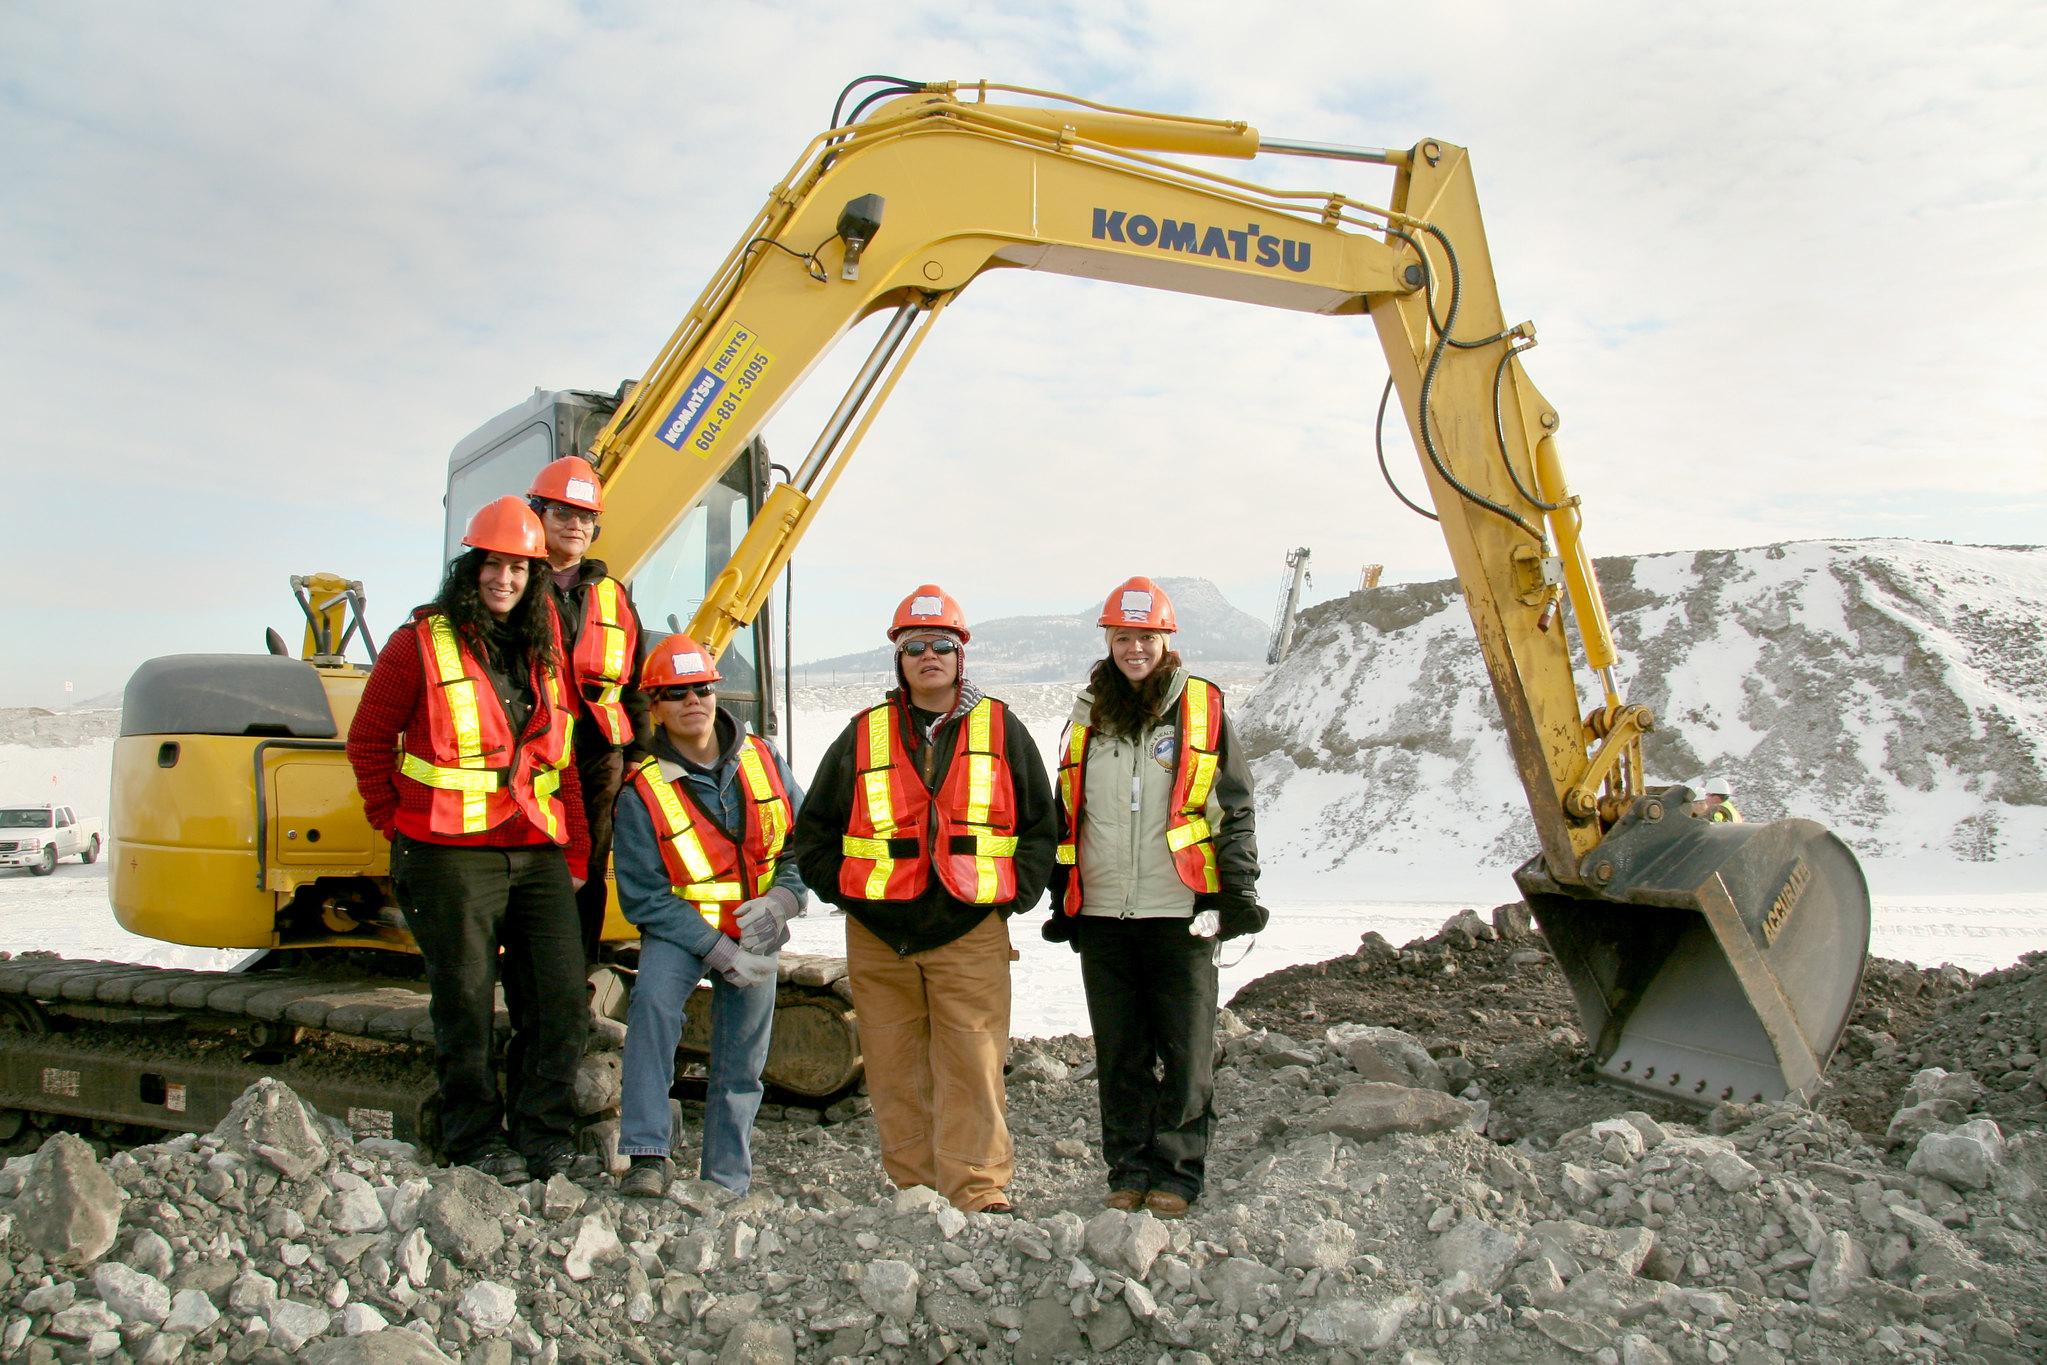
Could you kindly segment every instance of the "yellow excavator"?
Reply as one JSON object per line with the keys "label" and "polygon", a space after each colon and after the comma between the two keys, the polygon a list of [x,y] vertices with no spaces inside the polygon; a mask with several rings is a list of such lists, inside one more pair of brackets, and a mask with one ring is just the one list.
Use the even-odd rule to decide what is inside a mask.
{"label": "yellow excavator", "polygon": [[[1633,1091],[1692,1104],[1812,1095],[1853,1007],[1868,942],[1868,888],[1847,846],[1812,821],[1712,825],[1683,815],[1690,792],[1646,783],[1641,740],[1655,719],[1622,696],[1615,645],[1558,447],[1561,419],[1522,369],[1536,330],[1502,312],[1467,150],[1434,138],[1401,150],[1277,140],[1242,122],[1152,114],[1014,86],[869,78],[856,82],[755,216],[642,379],[615,394],[543,394],[455,453],[448,524],[566,450],[586,454],[607,482],[604,552],[651,626],[676,622],[716,653],[740,640],[759,723],[772,711],[762,615],[770,591],[908,364],[945,310],[984,272],[1030,269],[1374,323],[1390,370],[1379,419],[1397,394],[1429,498],[1461,583],[1541,849],[1514,875],[1577,998],[1598,1076]],[[183,656],[145,663],[129,687],[115,763],[111,895],[125,927],[171,943],[327,952],[410,949],[388,895],[383,841],[365,826],[341,746],[365,673],[342,657],[361,614],[358,586],[328,577],[294,581],[308,623],[305,656]],[[420,996],[385,982],[279,971],[184,974],[106,964],[0,965],[0,1009],[29,1019],[0,1040],[0,1104],[174,1127],[205,1127],[232,1093],[176,1073],[177,1059],[100,1065],[97,1079],[30,1083],[70,1017],[181,1019],[414,1042],[429,1038]],[[756,436],[793,390],[851,328],[880,314],[879,339],[806,455],[772,482]],[[1384,203],[1232,179],[1207,165],[1271,155],[1377,165],[1391,172]],[[842,1053],[847,1014],[807,1034],[795,999],[777,1015],[776,1044],[792,1068],[825,1032]],[[1583,697],[1563,612],[1567,604],[1588,673]],[[353,1110],[354,1100],[313,1086],[313,1099]],[[813,1083],[845,1079],[836,1060]],[[830,987],[829,964],[807,984]]]}

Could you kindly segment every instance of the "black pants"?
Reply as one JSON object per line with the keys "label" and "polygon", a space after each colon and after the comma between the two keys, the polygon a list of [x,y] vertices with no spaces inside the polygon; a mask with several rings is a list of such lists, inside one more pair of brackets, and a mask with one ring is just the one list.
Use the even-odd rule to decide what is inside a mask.
{"label": "black pants", "polygon": [[[434,1028],[444,1154],[453,1162],[467,1161],[507,1138],[519,1150],[533,1156],[571,1139],[574,1130],[573,1088],[588,1025],[583,957],[570,878],[562,851],[557,847],[497,848],[435,844],[398,836],[392,851],[393,888],[425,960]],[[495,986],[502,974],[512,1031],[506,1047],[507,1091],[501,1099],[492,1058]]]}
{"label": "black pants", "polygon": [[1111,1190],[1166,1190],[1193,1201],[1203,1190],[1206,1152],[1213,1115],[1213,1036],[1219,988],[1212,940],[1189,935],[1187,918],[1117,919],[1082,914],[1076,922],[1084,986],[1095,1040],[1104,1153]]}
{"label": "black pants", "polygon": [[[587,972],[597,966],[608,895],[606,872],[613,839],[615,805],[625,777],[622,751],[608,746],[584,751],[579,743],[576,765],[580,782],[590,842],[587,881],[575,894]],[[593,725],[586,717],[578,723],[579,738],[584,726]]]}

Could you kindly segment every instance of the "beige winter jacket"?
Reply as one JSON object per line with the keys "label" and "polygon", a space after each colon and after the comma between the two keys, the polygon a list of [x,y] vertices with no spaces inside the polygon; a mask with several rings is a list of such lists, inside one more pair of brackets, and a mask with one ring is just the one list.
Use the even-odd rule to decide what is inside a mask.
{"label": "beige winter jacket", "polygon": [[[1083,914],[1129,918],[1192,916],[1196,894],[1177,875],[1166,839],[1177,755],[1174,720],[1188,674],[1177,669],[1161,708],[1163,720],[1136,743],[1096,731],[1090,736],[1084,776],[1084,818],[1080,832],[1077,863],[1082,880]],[[1093,694],[1082,690],[1068,723],[1089,724]],[[1206,806],[1212,827],[1220,827],[1222,806],[1213,792]]]}

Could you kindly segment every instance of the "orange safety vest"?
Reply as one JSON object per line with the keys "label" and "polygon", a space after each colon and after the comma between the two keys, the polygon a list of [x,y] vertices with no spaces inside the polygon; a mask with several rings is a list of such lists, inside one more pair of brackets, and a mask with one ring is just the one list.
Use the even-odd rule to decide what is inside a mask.
{"label": "orange safety vest", "polygon": [[534,667],[535,713],[545,721],[539,732],[517,738],[483,667],[444,614],[424,609],[414,614],[415,630],[427,685],[424,699],[431,759],[400,749],[395,760],[399,776],[432,789],[429,827],[439,835],[470,835],[491,831],[524,813],[553,843],[567,844],[569,837],[565,806],[557,794],[563,771],[572,761],[573,713],[558,669]]}
{"label": "orange safety vest", "polygon": [[962,719],[953,756],[934,800],[897,738],[900,701],[891,699],[855,718],[860,736],[853,806],[843,840],[839,886],[843,894],[871,901],[911,901],[923,896],[934,864],[942,884],[955,898],[970,904],[999,904],[1015,899],[1016,806],[1013,779],[1006,755],[1006,707],[992,698],[982,698]]}
{"label": "orange safety vest", "polygon": [[633,739],[631,722],[620,697],[637,659],[637,631],[622,583],[606,575],[590,584],[584,611],[583,623],[571,658],[585,707],[608,743],[619,748]]}
{"label": "orange safety vest", "polygon": [[744,781],[745,830],[738,844],[707,816],[689,791],[686,777],[670,783],[662,774],[659,760],[649,755],[628,772],[650,816],[674,895],[695,905],[706,922],[735,940],[741,935],[735,915],[737,907],[773,888],[776,862],[793,824],[792,808],[771,749],[762,738],[747,734],[737,756]]}
{"label": "orange safety vest", "polygon": [[[1220,892],[1220,883],[1211,827],[1205,813],[1219,763],[1222,711],[1222,691],[1207,680],[1189,676],[1181,694],[1178,718],[1179,744],[1166,837],[1180,881],[1198,894]],[[1065,814],[1063,837],[1057,849],[1058,863],[1076,867],[1068,882],[1063,905],[1066,914],[1077,915],[1082,907],[1081,879],[1076,866],[1084,796],[1084,768],[1092,726],[1071,724],[1059,772],[1059,798]]]}

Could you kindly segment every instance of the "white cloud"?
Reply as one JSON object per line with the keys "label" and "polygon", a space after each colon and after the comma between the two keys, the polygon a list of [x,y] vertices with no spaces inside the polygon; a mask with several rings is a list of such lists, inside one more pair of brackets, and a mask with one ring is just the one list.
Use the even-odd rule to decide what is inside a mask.
{"label": "white cloud", "polygon": [[[1875,532],[1990,540],[2047,539],[2047,418],[2039,384],[2047,262],[2039,249],[2047,12],[2020,4],[1647,7],[1616,5],[951,5],[562,5],[279,7],[40,3],[0,11],[0,311],[0,367],[18,424],[6,451],[18,583],[68,611],[0,617],[10,639],[35,639],[0,701],[49,701],[63,676],[111,687],[149,653],[253,645],[262,623],[289,624],[283,576],[328,567],[368,580],[380,627],[432,587],[445,453],[462,434],[538,385],[609,385],[638,373],[852,74],[1002,78],[1134,105],[1250,119],[1275,136],[1400,145],[1434,134],[1471,146],[1507,312],[1542,328],[1529,370],[1566,419],[1566,453],[1601,553]],[[1440,541],[1382,490],[1369,448],[1382,365],[1370,326],[1006,272],[979,281],[947,315],[799,556],[799,656],[849,649],[910,584],[937,573],[978,613],[1072,606],[1130,572],[1205,573],[1262,615],[1287,547],[1309,543],[1331,589],[1373,559],[1405,578],[1446,572]],[[835,395],[841,356],[772,427],[777,452],[800,454]],[[1283,160],[1255,174],[1377,198],[1384,172]],[[1395,471],[1418,490],[1414,457],[1395,436]]]}

